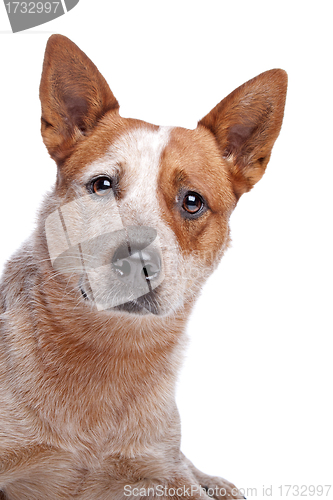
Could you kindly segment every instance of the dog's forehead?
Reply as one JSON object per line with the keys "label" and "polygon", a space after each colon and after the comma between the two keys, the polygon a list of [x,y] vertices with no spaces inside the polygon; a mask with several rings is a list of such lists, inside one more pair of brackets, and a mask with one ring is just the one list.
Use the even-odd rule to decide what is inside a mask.
{"label": "dog's forehead", "polygon": [[122,175],[140,178],[146,178],[147,182],[152,177],[156,177],[160,162],[161,157],[170,140],[171,127],[158,127],[152,128],[147,125],[126,129],[113,142],[112,140],[105,152],[100,156],[87,164],[82,173],[82,180],[87,181],[95,175],[102,174],[115,175],[121,173]]}

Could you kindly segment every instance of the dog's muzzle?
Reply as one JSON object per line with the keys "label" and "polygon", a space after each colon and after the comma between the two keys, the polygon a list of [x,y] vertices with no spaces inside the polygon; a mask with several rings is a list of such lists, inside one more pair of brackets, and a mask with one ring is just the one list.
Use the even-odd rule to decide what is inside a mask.
{"label": "dog's muzzle", "polygon": [[162,255],[158,242],[156,229],[145,226],[130,226],[120,230],[102,234],[90,239],[85,240],[76,245],[71,246],[54,260],[53,266],[58,272],[67,274],[75,272],[81,274],[80,289],[84,298],[94,302],[99,310],[110,309],[114,308],[138,313],[141,309],[145,309],[154,314],[158,314],[157,297],[155,290],[161,283],[163,279]]}
{"label": "dog's muzzle", "polygon": [[157,288],[163,280],[163,261],[157,232],[153,227],[139,225],[128,226],[123,223],[116,200],[111,193],[103,207],[96,203],[96,197],[90,194],[79,197],[63,205],[47,216],[45,223],[45,232],[51,264],[58,275],[65,275],[73,278],[79,277],[78,285],[84,298],[95,303],[98,310],[102,310],[122,307],[129,303],[138,307],[148,307],[148,311],[157,314]]}

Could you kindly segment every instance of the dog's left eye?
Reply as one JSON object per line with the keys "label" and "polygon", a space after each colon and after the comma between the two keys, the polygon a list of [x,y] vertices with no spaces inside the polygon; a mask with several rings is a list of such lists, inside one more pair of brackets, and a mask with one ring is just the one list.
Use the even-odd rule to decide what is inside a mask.
{"label": "dog's left eye", "polygon": [[204,206],[204,203],[202,197],[197,193],[191,191],[186,193],[183,200],[182,208],[190,215],[196,215],[200,213]]}
{"label": "dog's left eye", "polygon": [[96,194],[100,196],[104,196],[108,194],[112,189],[112,182],[110,178],[106,176],[105,176],[95,179],[91,184],[91,191]]}

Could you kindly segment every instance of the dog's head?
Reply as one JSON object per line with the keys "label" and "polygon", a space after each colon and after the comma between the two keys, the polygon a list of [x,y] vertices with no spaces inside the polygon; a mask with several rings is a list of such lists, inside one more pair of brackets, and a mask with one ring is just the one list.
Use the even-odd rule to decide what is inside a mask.
{"label": "dog's head", "polygon": [[282,123],[287,83],[286,73],[281,70],[273,70],[262,74],[235,90],[200,121],[194,130],[155,126],[138,120],[122,118],[119,114],[119,105],[103,77],[87,56],[71,41],[61,35],[52,35],[47,44],[40,90],[42,109],[42,134],[45,145],[59,167],[53,207],[46,218],[45,231],[51,262],[55,271],[70,278],[75,285],[76,292],[99,309],[109,309],[137,314],[172,314],[194,299],[202,285],[220,259],[229,242],[228,219],[240,196],[251,189],[264,173]]}

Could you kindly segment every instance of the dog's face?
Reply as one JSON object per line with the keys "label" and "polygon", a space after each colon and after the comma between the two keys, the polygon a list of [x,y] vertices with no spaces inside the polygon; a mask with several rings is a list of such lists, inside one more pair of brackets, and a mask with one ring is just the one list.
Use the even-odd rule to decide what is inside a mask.
{"label": "dog's face", "polygon": [[45,221],[45,233],[53,268],[71,282],[77,293],[99,309],[138,314],[172,315],[192,301],[219,261],[229,242],[228,219],[241,194],[249,190],[263,175],[282,122],[286,87],[286,74],[278,69],[263,74],[236,90],[201,120],[195,130],[155,126],[136,120],[122,118],[118,112],[118,103],[98,70],[74,44],[64,37],[57,35],[50,37],[46,51],[40,93],[42,105],[42,133],[45,144],[58,165],[58,176],[53,204]]}

